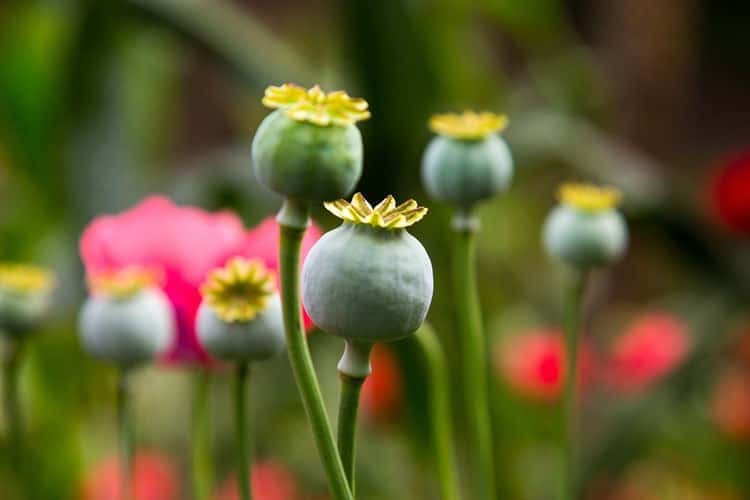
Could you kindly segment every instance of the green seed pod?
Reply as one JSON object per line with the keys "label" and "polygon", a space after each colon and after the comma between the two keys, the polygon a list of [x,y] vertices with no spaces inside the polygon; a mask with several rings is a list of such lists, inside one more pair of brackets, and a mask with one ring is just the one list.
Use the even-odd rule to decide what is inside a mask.
{"label": "green seed pod", "polygon": [[544,245],[550,255],[578,269],[584,270],[608,264],[620,258],[626,249],[628,237],[626,223],[623,216],[615,208],[619,200],[619,194],[616,190],[584,185],[564,185],[560,192],[561,203],[555,207],[548,217],[543,230]]}
{"label": "green seed pod", "polygon": [[391,195],[374,208],[357,192],[351,203],[341,200],[325,204],[327,209],[346,221],[341,226],[325,234],[312,248],[307,257],[302,270],[302,292],[305,308],[315,324],[328,333],[359,343],[368,343],[393,341],[413,333],[424,321],[431,302],[433,290],[433,272],[429,257],[421,243],[404,229],[422,218],[427,210],[411,200],[397,207]]}
{"label": "green seed pod", "polygon": [[466,112],[461,115],[451,114],[434,116],[430,122],[431,129],[439,134],[429,144],[423,157],[422,166],[422,176],[423,184],[428,193],[436,199],[450,203],[462,209],[469,209],[477,203],[507,189],[512,178],[513,164],[510,151],[504,140],[496,134],[506,126],[507,121],[506,117],[486,112],[478,114],[470,112]]}
{"label": "green seed pod", "polygon": [[50,301],[50,297],[55,280],[51,272],[43,268],[26,264],[8,263],[0,263],[0,332],[14,338],[19,338],[34,328],[48,310]]}
{"label": "green seed pod", "polygon": [[278,354],[283,350],[285,344],[280,297],[275,292],[273,277],[260,261],[250,261],[239,258],[233,258],[222,268],[212,272],[202,289],[203,301],[198,310],[196,321],[196,330],[199,340],[207,352],[218,359],[229,361],[258,361],[270,358]]}
{"label": "green seed pod", "polygon": [[167,350],[174,336],[175,324],[171,306],[167,298],[160,289],[151,286],[130,291],[127,295],[100,293],[93,294],[84,302],[79,319],[79,332],[83,346],[94,357],[115,363],[123,367],[131,367],[150,361]]}
{"label": "green seed pod", "polygon": [[363,148],[361,135],[354,123],[370,117],[365,100],[352,98],[342,91],[326,93],[316,86],[309,90],[293,85],[287,84],[280,87],[268,87],[263,103],[268,107],[279,108],[263,120],[254,137],[252,151],[255,172],[260,181],[275,192],[285,197],[315,203],[335,199],[350,193],[360,178],[362,171]]}

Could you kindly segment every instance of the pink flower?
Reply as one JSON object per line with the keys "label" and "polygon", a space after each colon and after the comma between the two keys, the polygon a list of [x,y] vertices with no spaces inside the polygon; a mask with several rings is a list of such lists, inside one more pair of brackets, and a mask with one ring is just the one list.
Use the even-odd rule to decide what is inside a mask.
{"label": "pink flower", "polygon": [[[168,361],[205,363],[210,359],[198,342],[194,328],[195,315],[201,300],[199,289],[208,273],[213,269],[223,265],[232,255],[263,259],[268,268],[278,270],[278,223],[270,217],[248,232],[238,217],[230,212],[210,213],[196,207],[178,206],[165,197],[151,196],[122,214],[97,217],[85,230],[80,240],[80,251],[87,276],[91,277],[129,267],[136,266],[158,271],[163,276],[162,287],[173,305],[178,330],[175,341],[166,357]],[[303,242],[303,257],[320,235],[320,230],[313,226],[308,231]],[[313,326],[306,316],[306,326]]]}
{"label": "pink flower", "polygon": [[719,220],[729,229],[739,234],[750,235],[750,149],[740,152],[724,160],[716,170],[715,177],[711,186],[711,197],[712,207]]}
{"label": "pink flower", "polygon": [[[519,393],[532,399],[550,402],[557,400],[563,389],[567,368],[564,339],[562,333],[555,329],[534,330],[506,338],[498,344],[495,357],[496,367],[500,375],[510,387]],[[593,354],[589,348],[581,346],[579,357],[579,378],[581,385],[590,382],[594,361]]]}
{"label": "pink flower", "polygon": [[622,392],[630,393],[642,390],[668,374],[685,359],[691,344],[687,327],[681,319],[667,313],[657,313],[643,316],[615,340],[611,348],[606,379],[611,386]]}
{"label": "pink flower", "polygon": [[361,402],[364,415],[373,423],[382,423],[391,419],[397,414],[402,402],[402,379],[398,364],[391,349],[383,344],[376,344],[372,350],[371,357],[372,373],[365,381],[362,389]]}
{"label": "pink flower", "polygon": [[[165,457],[156,453],[140,452],[135,455],[132,482],[132,500],[176,500],[178,496],[178,477],[174,467]],[[85,476],[81,490],[81,500],[122,500],[121,481],[121,471],[118,457],[110,457],[91,468]]]}
{"label": "pink flower", "polygon": [[[272,461],[256,462],[252,467],[251,474],[251,485],[253,498],[257,500],[296,500],[300,498],[295,478],[287,468],[280,464]],[[239,500],[239,494],[236,473],[232,473],[215,497],[216,500]]]}

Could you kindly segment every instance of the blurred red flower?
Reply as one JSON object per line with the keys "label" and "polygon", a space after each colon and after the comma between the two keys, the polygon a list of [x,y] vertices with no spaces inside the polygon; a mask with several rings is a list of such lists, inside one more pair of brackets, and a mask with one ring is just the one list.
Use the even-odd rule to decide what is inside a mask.
{"label": "blurred red flower", "polygon": [[[163,275],[162,287],[173,305],[178,330],[175,342],[166,356],[167,361],[187,363],[206,363],[209,356],[198,343],[194,328],[195,315],[201,300],[199,289],[208,273],[213,269],[223,265],[229,257],[239,256],[262,259],[268,267],[274,270],[278,269],[278,225],[273,218],[268,218],[249,232],[236,215],[229,212],[210,213],[198,208],[176,205],[165,197],[151,196],[122,214],[97,217],[85,230],[80,240],[80,252],[88,277],[132,266],[138,266],[158,271]],[[303,257],[320,235],[320,230],[314,226],[308,231],[303,242]],[[306,314],[306,327],[313,326]]]}
{"label": "blurred red flower", "polygon": [[691,346],[691,342],[687,326],[679,317],[665,313],[654,313],[642,316],[614,341],[611,347],[605,380],[614,388],[622,392],[630,393],[642,390],[671,372],[684,360]]}
{"label": "blurred red flower", "polygon": [[[156,453],[148,452],[138,452],[134,460],[132,484],[132,500],[177,500],[179,491],[179,481],[175,469],[166,457]],[[121,479],[121,471],[118,457],[110,457],[92,467],[85,476],[81,490],[81,500],[122,500]]]}
{"label": "blurred red flower", "polygon": [[741,234],[750,234],[750,150],[745,150],[729,158],[721,163],[716,172],[711,191],[712,204],[714,211],[722,223],[729,229]]}
{"label": "blurred red flower", "polygon": [[[567,370],[567,364],[563,333],[555,329],[542,329],[525,332],[507,337],[498,343],[495,355],[495,365],[500,376],[517,392],[532,399],[551,402],[556,400],[562,392]],[[593,352],[584,344],[580,349],[579,362],[579,382],[584,386],[591,380],[594,364]]]}
{"label": "blurred red flower", "polygon": [[365,417],[374,423],[383,423],[395,417],[402,404],[402,380],[400,370],[396,359],[390,348],[383,344],[376,344],[373,349],[371,355],[372,372],[363,385],[361,396],[361,406]]}
{"label": "blurred red flower", "polygon": [[750,374],[745,370],[734,368],[723,373],[714,389],[711,407],[713,419],[721,431],[732,439],[747,440],[750,436]]}
{"label": "blurred red flower", "polygon": [[[300,498],[296,479],[288,469],[281,464],[271,461],[255,463],[252,467],[251,474],[251,484],[253,499],[258,500],[296,500]],[[240,500],[237,482],[236,473],[232,473],[216,496],[214,500]]]}

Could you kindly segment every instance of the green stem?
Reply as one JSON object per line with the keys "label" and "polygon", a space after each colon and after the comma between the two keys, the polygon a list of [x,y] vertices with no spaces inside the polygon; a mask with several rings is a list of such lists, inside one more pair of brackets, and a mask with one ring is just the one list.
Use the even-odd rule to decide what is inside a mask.
{"label": "green stem", "polygon": [[364,377],[352,377],[340,372],[341,387],[337,427],[337,437],[338,449],[353,496],[355,493],[355,469],[357,416],[361,389],[365,379]]}
{"label": "green stem", "polygon": [[574,500],[578,497],[577,444],[577,424],[576,420],[577,408],[579,336],[581,317],[581,307],[585,286],[585,274],[577,271],[565,298],[565,319],[566,353],[569,361],[564,389],[564,407],[561,414],[561,431],[563,438],[563,492],[561,497],[566,500]]}
{"label": "green stem", "polygon": [[23,436],[24,432],[21,411],[19,391],[19,375],[22,353],[22,341],[12,340],[8,342],[8,354],[3,364],[3,396],[4,412],[8,427],[8,437],[11,465],[21,487],[25,486],[25,471],[23,447]]}
{"label": "green stem", "polygon": [[477,500],[496,500],[495,470],[492,446],[493,441],[491,428],[488,381],[488,362],[484,335],[482,329],[480,308],[476,282],[475,262],[475,235],[476,223],[471,215],[457,214],[457,218],[462,224],[455,224],[454,271],[455,296],[462,349],[463,378],[472,453],[476,460],[477,485],[478,489]]}
{"label": "green stem", "polygon": [[248,428],[247,417],[247,404],[246,397],[249,375],[249,366],[247,362],[240,362],[237,367],[234,390],[235,417],[237,448],[238,488],[241,500],[252,500],[252,492],[249,479],[250,463],[251,436]]}
{"label": "green stem", "polygon": [[453,431],[449,398],[450,390],[444,354],[438,338],[433,329],[425,323],[416,334],[415,338],[425,360],[429,374],[429,401],[430,409],[431,435],[433,450],[440,490],[440,499],[445,500],[460,500],[461,496],[456,469]]}
{"label": "green stem", "polygon": [[288,353],[298,389],[312,429],[322,463],[326,473],[334,500],[353,500],[353,498],[335,442],[303,329],[299,292],[299,272],[300,248],[305,229],[299,222],[307,217],[307,209],[295,204],[291,200],[287,200],[279,215],[280,229],[280,266],[282,305]]}
{"label": "green stem", "polygon": [[125,500],[131,500],[133,494],[132,489],[134,441],[134,432],[131,411],[129,387],[129,372],[127,368],[121,368],[119,373],[117,385],[117,416],[118,420],[121,476],[121,484],[122,498]]}
{"label": "green stem", "polygon": [[212,491],[211,433],[209,395],[210,395],[211,375],[207,370],[200,370],[195,376],[193,384],[192,435],[192,472],[194,500],[207,500],[211,497]]}

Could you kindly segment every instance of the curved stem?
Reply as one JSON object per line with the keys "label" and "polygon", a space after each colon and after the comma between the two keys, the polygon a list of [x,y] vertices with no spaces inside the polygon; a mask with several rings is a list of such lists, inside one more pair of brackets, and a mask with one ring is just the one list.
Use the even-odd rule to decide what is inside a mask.
{"label": "curved stem", "polygon": [[134,435],[130,404],[129,383],[129,372],[127,368],[121,368],[120,371],[117,386],[117,413],[119,433],[120,460],[121,497],[124,500],[131,500],[132,494]]}
{"label": "curved stem", "polygon": [[576,420],[577,408],[578,370],[579,338],[581,314],[581,305],[585,288],[585,273],[577,271],[566,294],[565,301],[565,323],[566,353],[569,361],[564,391],[564,407],[561,414],[561,431],[563,438],[563,493],[561,497],[566,500],[575,500],[578,494],[577,447],[577,424]]}
{"label": "curved stem", "polygon": [[365,377],[352,377],[340,372],[341,387],[337,427],[337,439],[338,449],[353,496],[355,493],[356,429],[360,393]]}
{"label": "curved stem", "polygon": [[477,289],[474,256],[475,249],[474,238],[476,224],[455,225],[454,268],[455,295],[462,347],[462,368],[472,453],[476,458],[477,487],[478,485],[477,500],[494,500],[496,496],[495,475],[488,386],[488,363],[484,336],[481,323],[481,314]]}
{"label": "curved stem", "polygon": [[429,396],[431,431],[431,436],[441,500],[460,500],[461,497],[455,460],[454,440],[449,399],[450,390],[444,353],[436,334],[429,325],[425,324],[416,333],[415,338],[425,360],[429,374]]}
{"label": "curved stem", "polygon": [[205,370],[200,370],[195,375],[193,383],[192,434],[192,472],[194,500],[207,500],[211,497],[212,484],[211,435],[209,398],[211,381],[211,374]]}
{"label": "curved stem", "polygon": [[297,385],[315,438],[318,451],[326,473],[334,500],[354,500],[337,449],[303,329],[299,292],[299,266],[301,241],[306,229],[297,224],[289,225],[284,221],[292,219],[297,222],[301,219],[299,211],[303,209],[297,205],[297,217],[288,217],[295,207],[288,199],[281,214],[288,216],[280,219],[280,266],[282,305],[288,353]]}
{"label": "curved stem", "polygon": [[247,362],[242,362],[238,364],[235,378],[234,393],[234,402],[237,448],[237,466],[238,488],[241,500],[252,500],[252,492],[249,478],[251,461],[250,458],[250,450],[252,449],[250,445],[251,437],[247,421],[247,404],[246,397],[249,375],[249,366]]}

